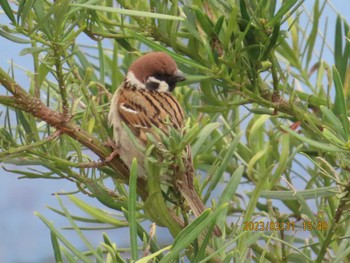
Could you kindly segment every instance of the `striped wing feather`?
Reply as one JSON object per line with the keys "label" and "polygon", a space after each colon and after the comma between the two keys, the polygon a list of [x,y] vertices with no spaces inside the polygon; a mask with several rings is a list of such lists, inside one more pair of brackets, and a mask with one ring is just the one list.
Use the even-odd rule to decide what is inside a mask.
{"label": "striped wing feather", "polygon": [[184,115],[181,107],[174,97],[169,92],[159,92],[143,90],[121,89],[118,98],[118,112],[122,120],[141,141],[144,144],[148,143],[146,133],[151,133],[154,137],[160,139],[156,131],[152,126],[155,126],[161,130],[166,134],[168,134],[168,125],[172,125],[175,129],[180,129],[183,124]]}

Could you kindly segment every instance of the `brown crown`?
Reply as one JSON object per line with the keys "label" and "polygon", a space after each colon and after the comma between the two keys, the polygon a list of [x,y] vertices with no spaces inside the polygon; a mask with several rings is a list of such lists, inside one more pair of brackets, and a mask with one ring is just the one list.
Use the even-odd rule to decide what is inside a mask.
{"label": "brown crown", "polygon": [[174,60],[167,54],[163,52],[150,52],[134,61],[129,68],[129,72],[130,70],[140,82],[144,83],[147,77],[157,75],[155,74],[167,75],[171,76],[176,72],[177,66]]}

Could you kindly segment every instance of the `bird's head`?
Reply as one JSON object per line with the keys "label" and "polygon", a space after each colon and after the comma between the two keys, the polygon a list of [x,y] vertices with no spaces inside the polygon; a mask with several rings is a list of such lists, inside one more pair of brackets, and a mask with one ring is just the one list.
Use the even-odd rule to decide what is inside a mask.
{"label": "bird's head", "polygon": [[178,69],[176,64],[174,60],[167,54],[163,52],[151,52],[135,60],[130,67],[128,73],[126,77],[126,81],[133,87],[140,88],[162,92],[172,91],[174,89],[177,82],[185,80],[183,73]]}

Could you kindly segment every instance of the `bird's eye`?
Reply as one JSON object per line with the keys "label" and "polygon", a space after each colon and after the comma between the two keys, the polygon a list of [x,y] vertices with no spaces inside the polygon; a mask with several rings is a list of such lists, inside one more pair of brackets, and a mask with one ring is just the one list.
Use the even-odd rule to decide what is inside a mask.
{"label": "bird's eye", "polygon": [[162,74],[158,73],[152,76],[158,80],[162,81],[166,81],[167,83],[167,79],[168,80],[170,76],[166,74]]}

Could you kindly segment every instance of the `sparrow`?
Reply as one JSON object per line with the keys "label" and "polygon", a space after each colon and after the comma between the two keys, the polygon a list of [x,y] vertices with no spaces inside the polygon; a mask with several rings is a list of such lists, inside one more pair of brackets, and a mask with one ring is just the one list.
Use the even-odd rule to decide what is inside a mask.
{"label": "sparrow", "polygon": [[[115,143],[122,161],[130,168],[133,159],[136,158],[138,165],[138,175],[147,178],[147,172],[144,166],[145,156],[143,152],[135,145],[135,141],[130,138],[129,134],[130,130],[138,142],[136,143],[146,147],[148,139],[147,133],[148,133],[159,139],[159,133],[155,127],[162,131],[165,135],[169,135],[169,125],[179,131],[184,126],[184,112],[180,104],[171,92],[175,89],[176,83],[185,80],[184,74],[178,68],[175,62],[167,53],[161,52],[150,52],[134,61],[131,65],[121,86],[117,89],[112,98],[108,117],[109,123],[113,128]],[[176,175],[175,188],[180,192],[195,216],[197,217],[205,210],[205,206],[196,191],[193,183],[194,175],[194,169],[192,161],[190,145],[186,149],[185,171],[178,175]],[[217,235],[221,235],[220,231],[215,225],[214,232]],[[129,131],[127,131],[125,126],[127,126]]]}

